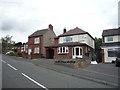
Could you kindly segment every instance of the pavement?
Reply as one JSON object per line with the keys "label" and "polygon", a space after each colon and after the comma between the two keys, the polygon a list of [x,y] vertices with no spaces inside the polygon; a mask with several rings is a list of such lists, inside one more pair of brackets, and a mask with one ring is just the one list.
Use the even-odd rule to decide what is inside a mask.
{"label": "pavement", "polygon": [[54,63],[55,59],[36,59],[32,60],[28,59],[19,58],[12,56],[10,57],[12,58],[16,58],[17,60],[29,62],[37,66],[38,66],[48,69],[58,72],[72,76],[79,78],[80,78],[92,81],[106,85],[107,85],[115,87],[120,87],[119,84],[120,86],[120,80],[119,67],[115,67],[115,64],[106,64],[100,63],[95,65],[91,65],[87,67],[78,69],[74,69],[67,67],[59,65],[55,65]]}

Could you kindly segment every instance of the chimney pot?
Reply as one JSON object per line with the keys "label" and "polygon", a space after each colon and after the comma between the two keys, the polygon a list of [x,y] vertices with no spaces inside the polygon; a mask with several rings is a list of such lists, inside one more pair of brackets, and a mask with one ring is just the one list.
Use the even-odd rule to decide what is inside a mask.
{"label": "chimney pot", "polygon": [[64,28],[63,31],[63,33],[66,33],[66,28]]}
{"label": "chimney pot", "polygon": [[53,30],[53,27],[50,23],[48,26],[48,30]]}

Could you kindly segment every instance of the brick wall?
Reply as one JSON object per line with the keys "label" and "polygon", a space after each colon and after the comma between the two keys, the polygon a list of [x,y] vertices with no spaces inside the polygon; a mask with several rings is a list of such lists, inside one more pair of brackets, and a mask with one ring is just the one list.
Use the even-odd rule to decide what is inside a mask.
{"label": "brick wall", "polygon": [[63,59],[68,58],[72,58],[72,47],[69,47],[69,53],[65,54],[58,54],[57,48],[54,49],[54,58],[58,59],[62,59],[65,58]]}
{"label": "brick wall", "polygon": [[[38,36],[36,37],[32,37],[28,38],[28,49],[31,48],[32,50],[31,57],[34,58],[42,56],[41,53],[42,55],[42,47],[41,47],[43,43],[43,41],[42,36]],[[34,48],[35,48],[38,47],[40,48],[40,52],[39,50],[40,54],[34,54]],[[38,44],[34,44],[34,39],[39,37],[40,39],[40,43]]]}

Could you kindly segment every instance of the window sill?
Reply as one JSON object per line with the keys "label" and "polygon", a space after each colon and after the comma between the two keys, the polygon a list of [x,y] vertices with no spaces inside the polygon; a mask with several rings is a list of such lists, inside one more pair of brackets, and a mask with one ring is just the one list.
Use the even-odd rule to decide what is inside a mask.
{"label": "window sill", "polygon": [[62,55],[67,54],[69,53],[58,53],[58,55]]}

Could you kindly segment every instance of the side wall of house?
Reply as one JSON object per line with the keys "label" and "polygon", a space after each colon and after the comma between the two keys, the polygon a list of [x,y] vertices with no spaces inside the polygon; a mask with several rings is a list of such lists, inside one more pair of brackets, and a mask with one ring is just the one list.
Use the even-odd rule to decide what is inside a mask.
{"label": "side wall of house", "polygon": [[[41,36],[35,36],[37,37],[32,37],[28,38],[28,49],[31,49],[32,50],[31,57],[31,58],[42,57],[42,47],[41,47],[43,43],[43,37]],[[39,47],[40,52],[39,50],[40,53],[38,54],[34,54],[34,48],[37,48],[35,47]],[[38,44],[34,44],[34,39],[39,37],[40,39],[40,43]]]}
{"label": "side wall of house", "polygon": [[54,44],[54,39],[56,36],[53,30],[48,30],[43,36],[43,44],[42,49],[43,49],[42,53],[45,58],[46,51],[45,50],[45,46],[49,46]]}

